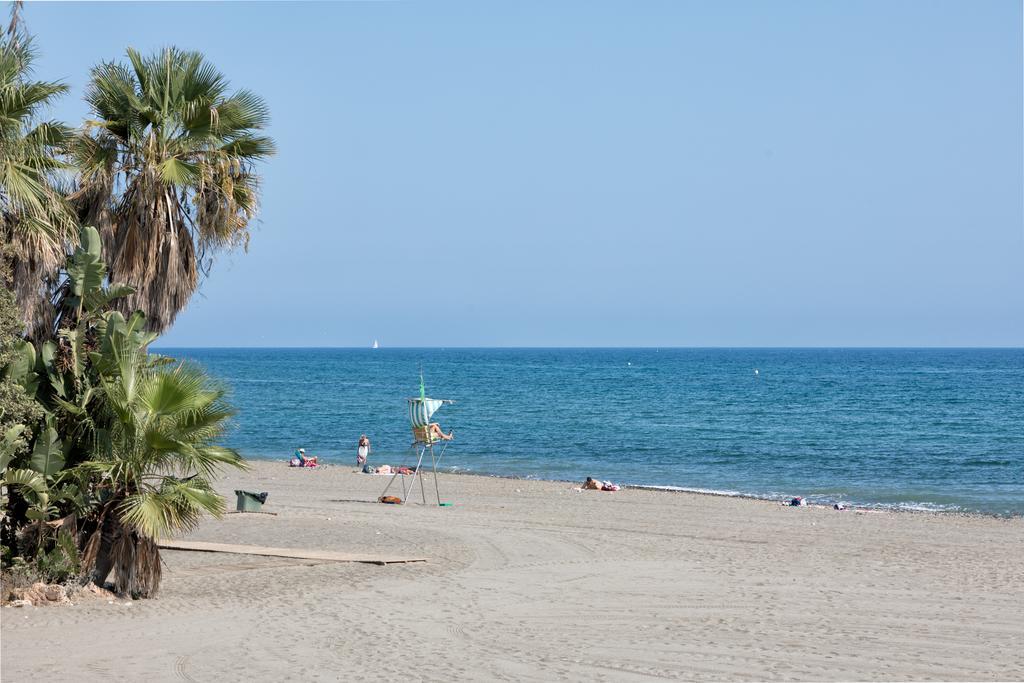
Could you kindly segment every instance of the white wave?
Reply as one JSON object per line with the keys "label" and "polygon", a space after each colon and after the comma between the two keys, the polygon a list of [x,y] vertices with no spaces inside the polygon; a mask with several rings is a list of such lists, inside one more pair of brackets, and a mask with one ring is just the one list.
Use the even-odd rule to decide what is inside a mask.
{"label": "white wave", "polygon": [[696,493],[710,495],[715,495],[733,497],[741,497],[750,495],[738,491],[706,489],[702,488],[671,486],[656,485],[636,484],[626,484],[624,488],[646,490]]}

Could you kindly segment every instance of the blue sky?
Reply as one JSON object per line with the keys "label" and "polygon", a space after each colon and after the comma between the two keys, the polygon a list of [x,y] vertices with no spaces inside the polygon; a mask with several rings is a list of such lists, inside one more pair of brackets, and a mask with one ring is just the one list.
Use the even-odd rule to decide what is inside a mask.
{"label": "blue sky", "polygon": [[87,115],[80,96],[91,64],[122,57],[128,45],[147,51],[171,44],[203,51],[237,86],[255,90],[269,102],[279,154],[266,165],[262,214],[248,253],[227,254],[161,345],[271,346],[397,346],[867,346],[1024,345],[1024,203],[1021,6],[1017,1],[706,2],[28,3],[24,17],[42,52],[36,75],[66,81],[74,90],[53,113],[73,123]]}

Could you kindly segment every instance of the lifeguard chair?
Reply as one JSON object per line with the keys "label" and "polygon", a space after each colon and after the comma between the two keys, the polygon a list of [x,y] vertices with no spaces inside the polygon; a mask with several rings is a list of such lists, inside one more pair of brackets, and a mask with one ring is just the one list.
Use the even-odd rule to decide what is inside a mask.
{"label": "lifeguard chair", "polygon": [[[394,473],[381,495],[385,495],[396,479],[400,479],[403,493],[402,504],[407,503],[409,495],[414,489],[417,478],[420,485],[422,503],[427,504],[422,469],[424,458],[429,452],[431,460],[431,470],[433,475],[437,505],[441,506],[437,474],[437,466],[444,454],[450,440],[439,436],[440,430],[430,419],[444,404],[453,404],[454,400],[444,399],[435,399],[426,397],[422,374],[420,378],[420,397],[407,399],[411,429],[414,440],[410,448],[416,460],[416,465],[410,481],[406,481],[406,474]],[[439,452],[434,449],[439,446]]]}

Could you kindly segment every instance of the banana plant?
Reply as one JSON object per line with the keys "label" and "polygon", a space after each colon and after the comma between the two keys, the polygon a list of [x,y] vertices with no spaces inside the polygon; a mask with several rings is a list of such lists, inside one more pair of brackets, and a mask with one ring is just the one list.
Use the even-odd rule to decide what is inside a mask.
{"label": "banana plant", "polygon": [[2,484],[9,489],[17,486],[22,496],[30,506],[26,516],[35,521],[46,521],[57,515],[59,511],[51,502],[50,489],[45,476],[31,469],[7,469],[3,474]]}
{"label": "banana plant", "polygon": [[45,419],[45,426],[36,436],[29,460],[28,469],[38,473],[45,477],[54,477],[63,467],[66,459],[65,446],[56,429],[56,420],[52,414],[48,414]]}
{"label": "banana plant", "polygon": [[72,314],[76,322],[92,322],[97,317],[108,310],[115,301],[131,294],[135,291],[132,287],[122,284],[105,285],[108,270],[101,253],[102,243],[99,233],[95,227],[82,227],[80,234],[80,244],[66,265],[67,280],[63,292],[60,314],[64,317]]}
{"label": "banana plant", "polygon": [[27,467],[11,468],[10,464],[24,430],[24,425],[13,425],[0,439],[0,503],[5,515],[10,508],[8,491],[16,489],[26,504],[25,517],[34,523],[36,537],[35,546],[40,549],[46,530],[46,524],[61,513],[56,503],[72,501],[79,510],[84,507],[79,487],[72,482],[64,481],[61,475],[64,464],[62,444],[52,423],[48,423],[36,436]]}
{"label": "banana plant", "polygon": [[33,522],[35,527],[35,545],[37,549],[41,546],[45,529],[45,523],[58,515],[59,511],[51,499],[49,486],[45,476],[30,469],[5,469],[0,483],[0,487],[3,491],[2,498],[2,505],[5,512],[9,509],[8,502],[8,491],[16,488],[27,505],[25,517]]}
{"label": "banana plant", "polygon": [[144,347],[153,340],[144,330],[144,320],[132,315],[128,320],[111,310],[112,302],[132,292],[130,286],[106,284],[107,269],[102,259],[100,236],[94,227],[81,228],[79,245],[65,266],[65,278],[56,300],[58,316],[51,339],[35,344],[22,340],[5,368],[0,369],[8,379],[20,385],[43,409],[43,421],[33,432],[28,448],[15,457],[15,445],[24,446],[23,429],[4,435],[0,447],[4,512],[10,515],[9,496],[13,490],[20,500],[14,506],[22,523],[29,520],[38,528],[41,542],[45,524],[68,509],[82,510],[89,506],[84,494],[90,487],[85,483],[73,481],[74,475],[69,468],[89,458],[96,442],[97,422],[106,419],[98,398],[102,365],[95,353],[110,345],[111,337],[123,338]]}
{"label": "banana plant", "polygon": [[18,451],[22,444],[22,436],[25,431],[25,425],[17,424],[9,428],[0,438],[0,476],[5,473],[14,454]]}
{"label": "banana plant", "polygon": [[23,387],[45,409],[45,427],[34,437],[31,457],[26,466],[46,476],[54,476],[66,463],[70,465],[86,457],[97,425],[94,419],[99,388],[102,359],[112,336],[122,336],[144,350],[156,337],[144,331],[145,319],[140,312],[126,319],[111,308],[116,300],[131,293],[133,288],[119,284],[106,284],[107,268],[102,258],[100,234],[94,227],[82,227],[79,244],[65,266],[65,278],[55,301],[58,313],[53,339],[38,344],[22,341],[13,360],[4,371],[9,378]]}

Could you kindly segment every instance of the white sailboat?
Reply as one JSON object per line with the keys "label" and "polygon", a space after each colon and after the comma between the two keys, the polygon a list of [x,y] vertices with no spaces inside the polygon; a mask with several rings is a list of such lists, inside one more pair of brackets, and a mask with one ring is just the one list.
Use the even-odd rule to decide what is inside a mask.
{"label": "white sailboat", "polygon": [[372,349],[378,349],[379,347],[378,341],[375,339],[372,346]]}

